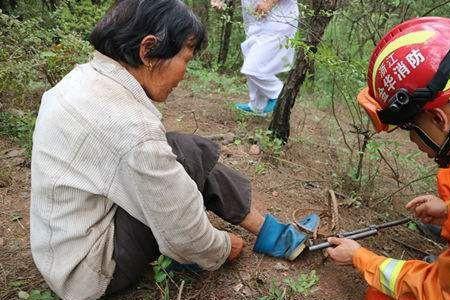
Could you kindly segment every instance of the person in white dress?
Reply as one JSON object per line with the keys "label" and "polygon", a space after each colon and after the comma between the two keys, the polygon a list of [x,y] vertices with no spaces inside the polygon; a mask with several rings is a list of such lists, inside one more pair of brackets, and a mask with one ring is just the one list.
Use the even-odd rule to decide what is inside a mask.
{"label": "person in white dress", "polygon": [[[298,25],[299,10],[296,0],[241,0],[245,27],[246,39],[241,45],[244,61],[241,71],[247,78],[247,82],[249,93],[249,102],[245,103],[238,103],[234,106],[239,110],[265,116],[270,113],[275,109],[277,99],[283,87],[283,83],[277,76],[277,74],[288,71],[293,62],[295,54],[294,50],[289,44],[289,39],[294,37],[297,31]],[[211,0],[212,6],[222,10],[225,6],[223,0]]]}

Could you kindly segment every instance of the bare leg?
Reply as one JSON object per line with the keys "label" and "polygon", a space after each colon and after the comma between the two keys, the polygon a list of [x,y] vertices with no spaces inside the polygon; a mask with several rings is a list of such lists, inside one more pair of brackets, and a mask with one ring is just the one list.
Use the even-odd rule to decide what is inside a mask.
{"label": "bare leg", "polygon": [[249,213],[245,218],[239,225],[250,232],[256,235],[258,235],[259,232],[264,222],[264,216],[252,206]]}

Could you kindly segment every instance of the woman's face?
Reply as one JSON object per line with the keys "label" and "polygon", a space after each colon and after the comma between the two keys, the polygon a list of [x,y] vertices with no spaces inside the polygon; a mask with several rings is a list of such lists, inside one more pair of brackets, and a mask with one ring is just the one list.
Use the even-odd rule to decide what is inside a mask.
{"label": "woman's face", "polygon": [[172,91],[176,88],[181,80],[183,80],[186,70],[188,62],[193,58],[194,52],[192,48],[185,46],[180,52],[171,59],[166,61],[150,63],[150,66],[144,67],[143,75],[141,78],[141,84],[148,95],[153,101],[160,102],[164,102]]}

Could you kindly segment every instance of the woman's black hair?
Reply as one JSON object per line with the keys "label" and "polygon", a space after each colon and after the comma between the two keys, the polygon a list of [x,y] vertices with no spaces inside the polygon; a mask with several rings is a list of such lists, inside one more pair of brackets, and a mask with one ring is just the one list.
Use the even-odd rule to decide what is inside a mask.
{"label": "woman's black hair", "polygon": [[143,64],[139,54],[140,44],[143,38],[148,35],[154,35],[157,39],[157,43],[145,54],[148,59],[167,60],[172,58],[192,39],[195,53],[201,50],[207,42],[206,29],[188,6],[179,0],[118,0],[115,4],[95,27],[90,36],[90,41],[96,50],[117,61],[123,62],[133,67],[137,67]]}

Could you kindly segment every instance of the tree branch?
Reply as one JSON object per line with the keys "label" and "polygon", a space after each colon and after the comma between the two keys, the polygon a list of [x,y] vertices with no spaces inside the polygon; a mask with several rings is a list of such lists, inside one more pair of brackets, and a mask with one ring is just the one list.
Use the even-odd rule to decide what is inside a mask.
{"label": "tree branch", "polygon": [[435,10],[449,3],[450,3],[450,1],[446,1],[433,7],[421,16],[423,17],[427,16]]}

